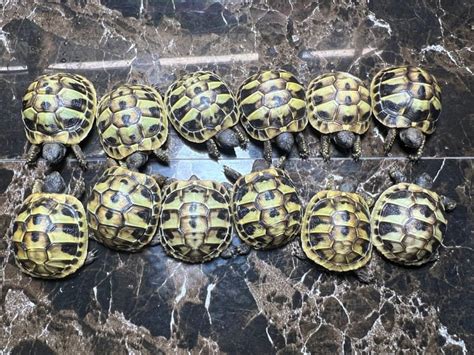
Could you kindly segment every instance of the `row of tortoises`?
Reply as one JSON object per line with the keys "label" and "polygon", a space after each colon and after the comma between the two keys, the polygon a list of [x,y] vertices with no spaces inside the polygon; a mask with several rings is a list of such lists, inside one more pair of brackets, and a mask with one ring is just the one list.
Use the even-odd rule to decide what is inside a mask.
{"label": "row of tortoises", "polygon": [[412,66],[383,68],[373,79],[369,91],[362,80],[348,73],[338,72],[324,74],[311,81],[306,91],[294,74],[284,70],[270,70],[256,73],[243,82],[236,95],[217,74],[205,70],[184,75],[170,86],[163,98],[155,88],[145,85],[120,85],[107,94],[97,104],[96,93],[93,84],[81,75],[62,73],[43,75],[31,84],[23,98],[22,115],[27,137],[31,145],[27,158],[27,163],[33,163],[41,154],[51,165],[58,162],[66,155],[66,146],[71,146],[80,164],[85,167],[87,162],[78,144],[87,136],[93,125],[95,117],[101,143],[107,155],[113,159],[125,161],[129,168],[137,168],[145,163],[151,152],[160,160],[167,162],[168,121],[185,140],[198,144],[206,144],[210,156],[217,159],[220,155],[219,148],[230,149],[240,146],[245,147],[248,141],[247,135],[263,143],[265,160],[272,161],[272,141],[287,155],[295,144],[302,158],[308,157],[308,146],[302,133],[308,123],[321,133],[321,155],[325,160],[329,159],[331,137],[337,145],[345,149],[352,149],[354,159],[361,156],[361,136],[369,129],[371,114],[389,130],[385,142],[385,152],[389,152],[399,131],[400,138],[408,148],[417,149],[411,158],[417,160],[422,154],[426,136],[434,132],[441,109],[441,91],[436,79],[424,69]]}
{"label": "row of tortoises", "polygon": [[248,253],[251,249],[268,250],[284,246],[301,234],[302,255],[329,270],[343,272],[360,269],[370,261],[373,245],[389,260],[406,265],[421,265],[435,258],[437,249],[442,243],[447,222],[445,212],[456,207],[453,201],[430,190],[432,179],[425,173],[414,183],[407,183],[401,173],[394,171],[391,176],[398,182],[381,194],[370,214],[370,201],[362,194],[356,193],[357,185],[351,182],[343,183],[338,190],[331,187],[314,195],[305,208],[293,181],[282,166],[271,166],[264,160],[257,160],[251,172],[244,175],[229,167],[224,167],[224,173],[233,184],[198,179],[195,175],[188,180],[169,179],[159,175],[151,176],[113,164],[107,168],[92,189],[85,210],[78,198],[84,190],[83,180],[74,179],[68,189],[59,173],[55,172],[35,184],[33,192],[25,201],[14,223],[12,242],[17,265],[31,276],[46,278],[61,278],[71,274],[95,258],[95,252],[88,252],[88,236],[108,247],[119,251],[138,252],[148,245],[161,244],[167,254],[177,259],[191,263],[206,262],[220,256],[225,257]]}

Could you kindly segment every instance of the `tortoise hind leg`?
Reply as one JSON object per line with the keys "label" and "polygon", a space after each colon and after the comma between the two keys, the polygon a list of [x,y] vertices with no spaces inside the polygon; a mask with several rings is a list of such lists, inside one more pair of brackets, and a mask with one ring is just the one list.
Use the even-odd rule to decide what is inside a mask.
{"label": "tortoise hind leg", "polygon": [[168,150],[162,148],[158,148],[153,150],[154,155],[155,155],[160,162],[167,164],[169,164],[169,159]]}
{"label": "tortoise hind leg", "polygon": [[41,152],[41,145],[33,144],[32,144],[29,149],[26,156],[26,161],[27,165],[34,165],[38,158]]}
{"label": "tortoise hind leg", "polygon": [[265,160],[271,163],[272,161],[272,155],[273,157],[272,150],[271,142],[270,140],[266,140],[265,142],[264,140],[264,150],[263,155]]}
{"label": "tortoise hind leg", "polygon": [[80,166],[85,170],[87,169],[88,165],[84,154],[82,150],[79,145],[72,145],[72,147],[71,147],[78,161]]}
{"label": "tortoise hind leg", "polygon": [[426,140],[426,135],[423,134],[423,136],[421,144],[418,149],[416,154],[412,155],[409,156],[409,159],[414,162],[418,161],[421,157],[423,153],[424,148]]}
{"label": "tortoise hind leg", "polygon": [[220,156],[220,153],[218,149],[216,141],[215,142],[214,138],[210,138],[212,139],[207,140],[206,144],[208,152],[212,159],[218,160]]}
{"label": "tortoise hind leg", "polygon": [[84,194],[85,190],[85,182],[82,174],[81,172],[78,178],[74,172],[73,173],[67,189],[67,193],[74,196],[79,199]]}
{"label": "tortoise hind leg", "polygon": [[249,140],[243,129],[237,123],[232,129],[235,133],[237,137],[241,148],[245,149],[247,146],[249,142]]}
{"label": "tortoise hind leg", "polygon": [[321,142],[320,153],[323,159],[323,160],[327,162],[330,158],[330,136],[325,134],[324,133],[321,137]]}
{"label": "tortoise hind leg", "polygon": [[353,147],[353,151],[352,156],[355,161],[358,161],[360,158],[362,150],[361,143],[361,139],[360,135],[356,134],[355,141]]}
{"label": "tortoise hind leg", "polygon": [[301,158],[303,159],[307,159],[309,156],[309,150],[308,145],[304,136],[303,132],[298,132],[296,135],[295,139],[296,141],[297,149]]}
{"label": "tortoise hind leg", "polygon": [[390,128],[392,129],[389,129],[388,133],[385,139],[384,148],[384,154],[387,155],[390,151],[393,145],[397,134],[397,130],[394,128]]}
{"label": "tortoise hind leg", "polygon": [[242,175],[242,174],[235,170],[225,165],[224,168],[224,174],[227,178],[227,179],[233,183],[235,183]]}

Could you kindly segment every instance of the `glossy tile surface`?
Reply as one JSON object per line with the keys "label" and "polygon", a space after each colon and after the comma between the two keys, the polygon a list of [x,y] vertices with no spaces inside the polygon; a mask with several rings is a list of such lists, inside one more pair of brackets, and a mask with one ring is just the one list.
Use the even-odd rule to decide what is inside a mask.
{"label": "glossy tile surface", "polygon": [[[472,43],[473,39],[472,4],[468,1],[408,1],[403,6],[396,0],[352,1],[120,1],[100,1],[32,2],[0,1],[0,132],[3,142],[0,152],[0,227],[5,238],[1,240],[0,349],[5,352],[60,353],[70,351],[89,353],[163,352],[168,353],[312,353],[371,352],[464,354],[474,351],[474,281],[472,264],[474,219],[472,197],[474,120],[472,98],[474,88]],[[333,147],[334,160],[325,164],[319,156],[319,138],[310,126],[305,132],[311,150],[309,159],[301,162],[294,151],[287,167],[305,202],[326,185],[330,175],[338,182],[351,175],[361,183],[360,189],[375,197],[389,185],[388,170],[397,165],[413,179],[424,171],[435,177],[435,190],[457,200],[458,208],[449,215],[449,224],[439,261],[417,268],[404,268],[388,263],[376,253],[368,268],[375,281],[364,285],[353,274],[341,275],[330,273],[292,256],[292,245],[270,252],[252,252],[249,256],[225,260],[221,259],[202,265],[184,265],[165,256],[160,246],[136,254],[115,253],[92,241],[92,247],[100,250],[99,259],[65,281],[38,281],[22,275],[13,262],[8,230],[17,207],[29,192],[35,178],[44,176],[45,168],[41,162],[35,170],[24,167],[22,158],[27,148],[21,117],[21,98],[28,84],[41,73],[65,70],[83,74],[93,81],[100,96],[121,82],[136,82],[157,85],[161,92],[181,73],[200,69],[215,70],[235,90],[246,77],[260,69],[282,67],[298,75],[306,86],[313,77],[331,70],[349,71],[367,83],[380,68],[396,64],[422,65],[438,78],[443,90],[443,107],[437,131],[428,141],[423,159],[416,165],[406,162],[406,152],[397,142],[388,158],[382,152],[384,129],[374,121],[363,139],[362,160],[356,163]],[[172,130],[169,145],[172,164],[166,168],[152,159],[145,170],[183,179],[192,175],[224,181],[223,164],[245,172],[250,171],[253,160],[262,156],[262,146],[253,142],[248,149],[224,154],[219,163],[209,159],[204,147],[187,144]],[[105,157],[95,132],[82,145],[91,166],[85,177],[91,186],[105,166]],[[78,165],[71,156],[60,168],[67,178]]]}

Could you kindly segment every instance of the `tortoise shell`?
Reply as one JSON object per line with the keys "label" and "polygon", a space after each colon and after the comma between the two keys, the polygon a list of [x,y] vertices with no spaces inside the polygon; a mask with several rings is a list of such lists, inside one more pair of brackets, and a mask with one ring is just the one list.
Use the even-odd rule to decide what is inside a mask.
{"label": "tortoise shell", "polygon": [[350,74],[343,72],[335,72],[321,75],[310,82],[306,95],[307,105],[310,123],[315,129],[324,134],[329,134],[341,131],[349,131],[358,134],[363,134],[368,130],[370,123],[371,109],[369,92],[362,81],[358,78]]}
{"label": "tortoise shell", "polygon": [[232,211],[234,223],[240,238],[246,243],[256,249],[271,249],[285,245],[295,237],[301,228],[302,204],[293,183],[287,174],[282,169],[271,168],[241,176],[235,183],[232,196]]}
{"label": "tortoise shell", "polygon": [[148,152],[159,148],[166,142],[168,135],[168,120],[166,110],[161,96],[154,88],[144,85],[132,85],[126,84],[118,87],[103,97],[99,104],[97,126],[101,143],[108,156],[118,160],[123,159],[138,151]]}
{"label": "tortoise shell", "polygon": [[363,267],[370,260],[372,253],[372,244],[370,234],[370,224],[369,209],[365,200],[359,194],[338,191],[324,190],[314,195],[306,207],[302,228],[302,248],[309,259],[331,271],[345,272]]}
{"label": "tortoise shell", "polygon": [[286,132],[299,132],[305,129],[308,122],[306,115],[306,105],[304,88],[293,74],[283,70],[271,70],[255,74],[244,81],[239,90],[237,98],[240,106],[241,114],[241,122],[249,135],[253,138],[260,141],[266,141],[272,139],[281,133]]}
{"label": "tortoise shell", "polygon": [[75,272],[84,265],[86,259],[88,246],[88,228],[84,208],[79,200],[72,195],[49,193],[33,193],[24,202],[14,222],[12,242],[14,250],[15,261],[21,270],[31,276],[49,279],[56,279],[63,278]]}
{"label": "tortoise shell", "polygon": [[441,89],[435,77],[422,68],[410,66],[383,68],[373,79],[371,85],[371,92],[372,108],[375,118],[386,126],[392,128],[407,128],[411,127],[418,128],[423,132],[430,135],[435,130],[437,121],[441,111],[442,106],[441,99]]}
{"label": "tortoise shell", "polygon": [[90,229],[93,231],[94,239],[110,248],[122,251],[134,252],[138,251],[150,242],[157,230],[160,201],[160,188],[153,178],[144,174],[132,171],[122,167],[115,166],[106,170],[93,188],[87,206],[87,212]]}
{"label": "tortoise shell", "polygon": [[42,75],[29,85],[23,97],[22,106],[22,117],[27,138],[31,144],[54,143],[61,143],[67,145],[75,145],[79,143],[87,136],[91,129],[95,118],[97,101],[95,88],[91,82],[81,75],[65,73]]}
{"label": "tortoise shell", "polygon": [[199,180],[194,177],[185,181],[181,180],[175,181],[164,188],[162,195],[162,205],[159,220],[159,231],[162,245],[167,253],[173,257],[186,262],[193,263],[205,262],[217,257],[230,245],[232,227],[231,223],[230,196],[224,185],[213,181],[205,180]]}
{"label": "tortoise shell", "polygon": [[165,100],[167,108],[170,114],[170,121],[179,134],[189,141],[196,143],[202,143],[212,138],[220,132],[237,124],[239,119],[239,110],[234,96],[230,89],[222,80],[219,76],[211,72],[205,71],[200,71],[185,75],[171,85],[168,89],[165,96]]}
{"label": "tortoise shell", "polygon": [[420,265],[431,260],[433,254],[442,242],[447,225],[447,221],[441,199],[437,193],[423,188],[415,184],[405,183],[399,183],[385,190],[378,199],[373,209],[371,219],[371,224],[374,245],[388,260],[405,265]]}

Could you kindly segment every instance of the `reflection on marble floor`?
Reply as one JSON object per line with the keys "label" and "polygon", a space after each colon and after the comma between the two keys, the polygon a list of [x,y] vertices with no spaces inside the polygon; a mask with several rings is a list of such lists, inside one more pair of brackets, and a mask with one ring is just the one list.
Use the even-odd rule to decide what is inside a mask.
{"label": "reflection on marble floor", "polygon": [[[374,122],[362,141],[362,160],[355,163],[343,152],[333,149],[334,158],[325,164],[319,155],[319,136],[309,127],[304,131],[310,147],[310,159],[301,162],[293,151],[287,168],[306,203],[314,193],[325,186],[329,175],[339,181],[350,175],[361,181],[361,190],[375,197],[389,185],[388,170],[396,164],[412,178],[425,171],[435,177],[435,190],[456,199],[459,207],[449,215],[449,224],[439,261],[419,268],[403,268],[389,263],[376,254],[369,267],[376,281],[365,285],[352,275],[335,275],[291,256],[292,245],[272,252],[252,252],[249,256],[211,262],[204,265],[185,265],[165,256],[160,246],[136,254],[116,253],[92,242],[100,251],[100,259],[65,281],[53,282],[34,280],[20,273],[13,262],[9,237],[2,239],[0,257],[2,264],[0,350],[6,352],[59,353],[70,351],[89,353],[163,352],[168,353],[329,353],[370,352],[463,354],[474,350],[474,283],[472,265],[474,218],[472,199],[474,121],[471,96],[474,91],[472,41],[472,4],[467,1],[410,1],[401,6],[399,1],[241,1],[72,1],[61,2],[0,2],[0,131],[4,140],[0,152],[0,225],[4,236],[19,204],[29,192],[34,178],[43,176],[45,168],[41,162],[35,170],[24,167],[22,158],[26,151],[26,141],[20,116],[21,98],[28,84],[40,73],[66,70],[83,74],[95,83],[100,96],[122,81],[156,84],[162,93],[181,72],[202,69],[215,70],[234,90],[251,74],[263,68],[280,67],[295,73],[306,86],[313,77],[331,70],[345,70],[368,82],[381,67],[394,64],[414,64],[424,66],[437,77],[443,89],[443,110],[436,133],[428,140],[423,160],[414,165],[407,162],[405,151],[397,142],[389,158],[382,155],[384,128]],[[145,170],[180,178],[196,176],[224,181],[223,164],[242,171],[250,171],[253,160],[262,156],[262,145],[253,141],[247,149],[225,154],[219,162],[209,160],[205,148],[186,143],[173,131],[170,137],[171,164],[164,167],[152,159]],[[89,187],[105,165],[105,158],[95,131],[82,145],[92,168],[85,174]],[[60,168],[66,180],[78,163],[71,156]]]}

